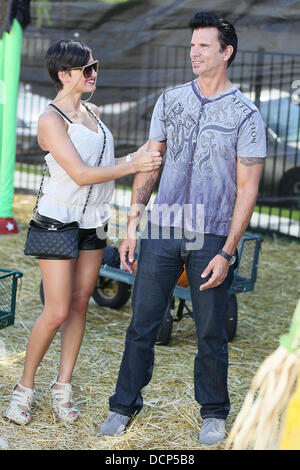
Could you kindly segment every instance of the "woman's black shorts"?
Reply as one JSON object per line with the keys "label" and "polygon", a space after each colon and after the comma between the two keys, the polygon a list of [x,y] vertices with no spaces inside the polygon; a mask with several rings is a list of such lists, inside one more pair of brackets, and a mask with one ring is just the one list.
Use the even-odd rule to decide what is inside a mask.
{"label": "woman's black shorts", "polygon": [[[78,241],[78,246],[79,250],[92,250],[103,249],[107,244],[107,239],[102,239],[103,236],[101,232],[101,238],[97,236],[96,228],[86,229],[79,228]],[[55,219],[47,217],[38,213],[37,212],[36,221],[46,226],[53,225],[59,225],[62,223]],[[53,259],[55,260],[66,259],[61,257],[49,257],[47,258],[37,258],[40,259]],[[97,229],[106,234],[108,228],[107,224],[101,229]]]}

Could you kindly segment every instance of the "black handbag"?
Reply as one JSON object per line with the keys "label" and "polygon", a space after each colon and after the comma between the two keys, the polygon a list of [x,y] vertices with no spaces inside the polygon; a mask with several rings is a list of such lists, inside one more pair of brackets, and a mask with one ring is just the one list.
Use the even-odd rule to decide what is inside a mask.
{"label": "black handbag", "polygon": [[33,219],[30,220],[24,252],[25,255],[35,256],[43,258],[47,258],[56,257],[68,259],[74,258],[78,258],[79,253],[78,248],[78,238],[79,226],[78,222],[62,223],[60,225],[51,227],[51,225],[47,227]]}
{"label": "black handbag", "polygon": [[[77,258],[79,255],[78,244],[79,222],[47,224],[38,222],[33,218],[36,216],[39,199],[41,194],[47,168],[47,163],[45,163],[41,181],[32,215],[28,229],[24,252],[25,255],[34,256],[41,258],[48,258],[55,257],[68,259]],[[103,148],[97,165],[98,167],[101,163],[104,152],[106,143],[106,133],[100,121],[94,113],[83,103],[88,112],[98,123],[104,135]],[[81,219],[85,212],[92,189],[94,185],[90,185],[86,201],[82,212]],[[66,117],[55,105],[51,104],[51,106],[55,107],[59,113]]]}

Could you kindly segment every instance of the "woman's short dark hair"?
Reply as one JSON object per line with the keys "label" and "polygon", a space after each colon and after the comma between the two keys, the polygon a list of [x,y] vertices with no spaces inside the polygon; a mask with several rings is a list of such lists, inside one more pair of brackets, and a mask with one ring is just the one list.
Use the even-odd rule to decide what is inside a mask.
{"label": "woman's short dark hair", "polygon": [[233,47],[233,52],[231,56],[228,61],[228,68],[234,59],[237,51],[238,45],[238,40],[236,32],[234,26],[227,20],[221,17],[218,17],[215,13],[203,12],[197,12],[194,16],[190,21],[188,26],[193,30],[201,28],[214,27],[218,29],[219,33],[218,37],[221,47],[222,52],[229,44]]}
{"label": "woman's short dark hair", "polygon": [[59,40],[50,46],[46,53],[45,58],[46,68],[58,91],[62,89],[63,86],[58,76],[58,72],[74,67],[80,67],[87,64],[92,53],[91,49],[81,42],[73,40]]}

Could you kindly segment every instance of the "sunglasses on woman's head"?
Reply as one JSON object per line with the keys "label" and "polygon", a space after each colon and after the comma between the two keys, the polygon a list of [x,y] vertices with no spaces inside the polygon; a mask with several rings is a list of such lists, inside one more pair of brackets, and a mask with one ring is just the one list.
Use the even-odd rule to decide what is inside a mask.
{"label": "sunglasses on woman's head", "polygon": [[83,75],[85,79],[88,79],[92,77],[93,70],[97,73],[98,73],[99,63],[98,59],[93,62],[80,67],[72,67],[65,70],[75,70],[77,69],[82,70]]}

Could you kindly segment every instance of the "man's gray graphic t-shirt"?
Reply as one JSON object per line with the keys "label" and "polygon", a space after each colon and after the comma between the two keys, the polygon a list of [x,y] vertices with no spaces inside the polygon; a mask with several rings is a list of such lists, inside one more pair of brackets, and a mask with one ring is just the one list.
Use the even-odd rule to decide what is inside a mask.
{"label": "man's gray graphic t-shirt", "polygon": [[[236,198],[237,184],[237,157],[266,157],[266,141],[264,125],[260,113],[254,104],[250,101],[235,87],[210,98],[205,98],[198,89],[197,80],[188,83],[166,91],[159,98],[154,109],[151,122],[149,139],[160,142],[167,141],[167,148],[165,156],[165,164],[151,216],[152,222],[161,225],[182,226],[184,216],[184,229],[228,236]],[[178,208],[187,211],[185,215],[179,213]],[[168,208],[174,207],[174,211],[168,212]]]}

